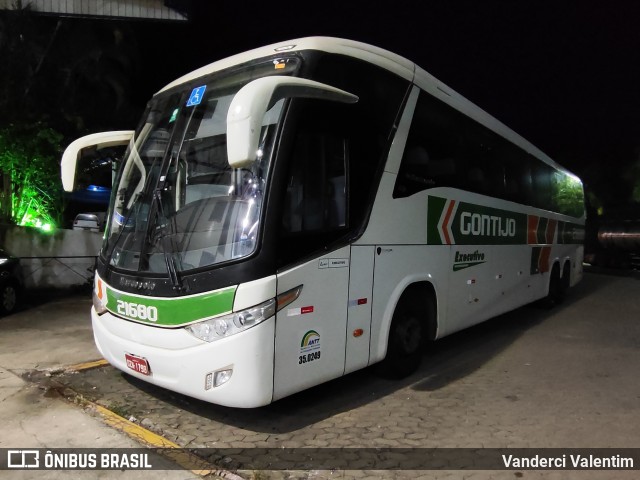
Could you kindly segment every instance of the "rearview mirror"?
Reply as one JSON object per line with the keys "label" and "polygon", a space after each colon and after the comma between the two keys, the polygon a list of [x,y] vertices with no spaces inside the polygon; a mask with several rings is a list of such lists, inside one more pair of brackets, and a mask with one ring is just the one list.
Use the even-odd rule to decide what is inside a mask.
{"label": "rearview mirror", "polygon": [[91,147],[101,148],[128,144],[134,135],[134,131],[115,131],[92,134],[82,137],[72,142],[64,151],[61,161],[61,177],[64,190],[70,192],[74,190],[75,184],[77,164],[81,151],[86,148]]}
{"label": "rearview mirror", "polygon": [[352,94],[334,87],[314,81],[295,77],[277,76],[270,76],[257,79],[247,84],[238,91],[231,102],[227,116],[227,145],[228,163],[233,168],[240,168],[247,167],[256,160],[259,146],[261,128],[264,115],[276,102],[284,98],[314,98],[345,103],[354,103],[358,102],[358,97]]}

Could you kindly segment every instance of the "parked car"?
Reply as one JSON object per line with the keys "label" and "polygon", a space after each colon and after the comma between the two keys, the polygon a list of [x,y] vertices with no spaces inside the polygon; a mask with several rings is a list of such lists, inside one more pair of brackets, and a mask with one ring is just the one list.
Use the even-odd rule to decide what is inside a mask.
{"label": "parked car", "polygon": [[4,250],[0,248],[0,314],[8,314],[13,312],[18,307],[20,298],[24,285],[23,276],[19,258],[14,257]]}
{"label": "parked car", "polygon": [[104,225],[104,214],[96,213],[79,213],[75,218],[73,224],[73,230],[86,230],[98,232],[102,230]]}

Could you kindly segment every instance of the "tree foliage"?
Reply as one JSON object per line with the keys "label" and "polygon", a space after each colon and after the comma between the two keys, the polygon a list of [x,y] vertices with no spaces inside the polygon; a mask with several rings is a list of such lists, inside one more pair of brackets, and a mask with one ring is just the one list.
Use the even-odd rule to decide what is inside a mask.
{"label": "tree foliage", "polygon": [[11,182],[11,220],[18,224],[36,224],[38,220],[42,223],[58,223],[62,212],[61,185],[59,179],[59,169],[57,159],[60,155],[61,134],[41,123],[10,125],[0,129],[0,170],[5,174],[10,174]]}

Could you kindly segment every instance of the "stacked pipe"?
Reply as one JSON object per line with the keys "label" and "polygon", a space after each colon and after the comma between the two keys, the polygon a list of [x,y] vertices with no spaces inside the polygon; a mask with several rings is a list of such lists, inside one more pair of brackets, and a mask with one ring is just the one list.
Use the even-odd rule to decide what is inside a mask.
{"label": "stacked pipe", "polygon": [[633,252],[640,252],[640,221],[622,222],[606,225],[601,227],[598,232],[598,239],[601,245],[606,248],[623,250]]}

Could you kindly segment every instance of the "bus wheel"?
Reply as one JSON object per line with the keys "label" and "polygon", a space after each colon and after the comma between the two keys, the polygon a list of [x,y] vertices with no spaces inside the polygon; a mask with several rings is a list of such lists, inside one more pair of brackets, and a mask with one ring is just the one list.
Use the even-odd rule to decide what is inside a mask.
{"label": "bus wheel", "polygon": [[566,298],[566,295],[570,287],[570,281],[571,269],[570,262],[566,261],[563,268],[562,277],[560,283],[560,290],[561,302]]}
{"label": "bus wheel", "polygon": [[408,300],[412,297],[407,297],[397,306],[391,324],[386,357],[380,364],[379,373],[385,377],[398,379],[406,377],[416,371],[421,363],[426,333],[423,318],[425,311],[420,311],[420,301],[414,297],[412,302]]}
{"label": "bus wheel", "polygon": [[563,302],[566,291],[563,287],[563,282],[560,276],[560,270],[559,265],[555,263],[551,271],[549,283],[549,288],[547,296],[543,300],[543,305],[548,308],[551,308],[562,303]]}

